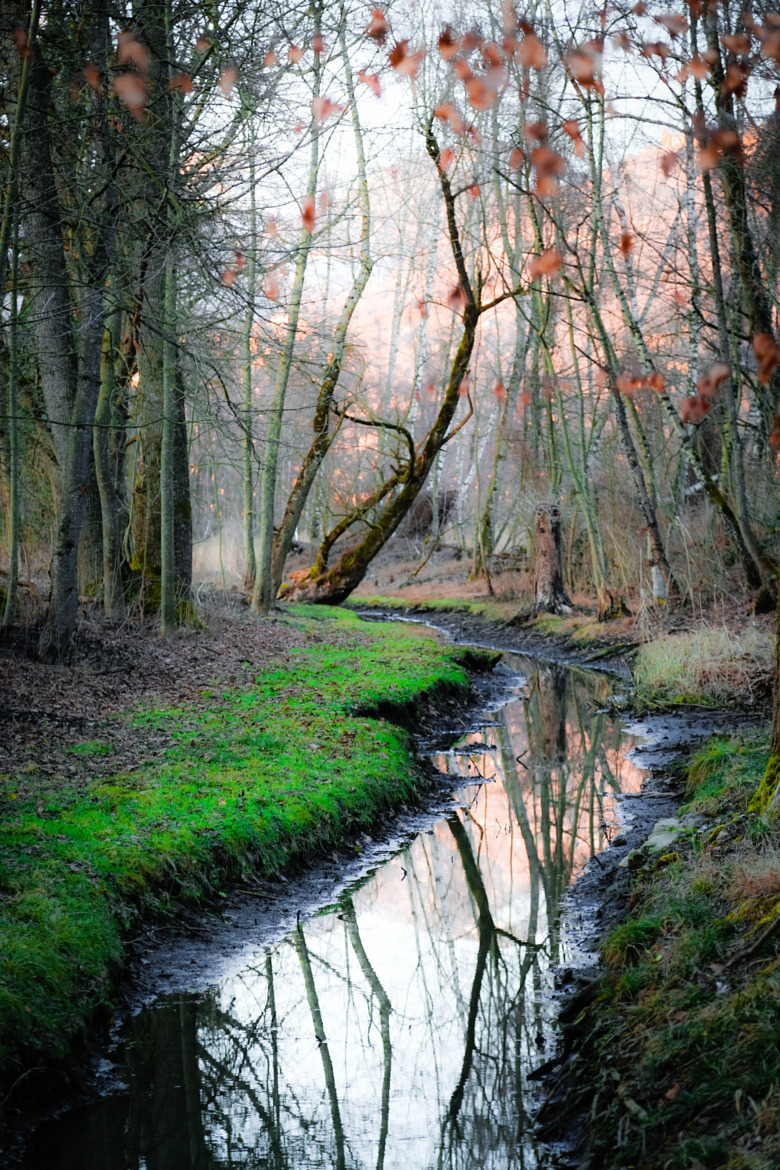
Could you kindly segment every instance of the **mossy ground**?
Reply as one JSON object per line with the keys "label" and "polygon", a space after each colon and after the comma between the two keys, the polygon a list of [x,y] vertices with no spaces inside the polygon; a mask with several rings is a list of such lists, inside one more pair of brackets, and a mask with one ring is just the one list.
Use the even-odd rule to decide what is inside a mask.
{"label": "mossy ground", "polygon": [[713,739],[694,756],[689,766],[686,812],[697,813],[707,821],[690,829],[680,846],[639,872],[629,917],[603,943],[607,971],[598,1000],[583,1022],[585,1040],[572,1093],[582,1086],[595,1087],[589,1113],[595,1167],[652,1170],[775,1170],[780,1164],[780,954],[780,829],[748,809],[767,762],[768,737],[761,733]]}
{"label": "mossy ground", "polygon": [[403,711],[442,690],[465,693],[469,684],[460,653],[409,627],[364,623],[345,611],[295,607],[279,620],[295,624],[311,642],[258,673],[249,686],[209,692],[175,709],[140,707],[124,716],[140,744],[163,728],[171,744],[160,762],[117,773],[111,769],[111,747],[96,738],[68,748],[69,779],[30,769],[0,776],[0,1072],[6,1089],[26,1068],[49,1064],[70,1051],[100,1010],[110,1011],[112,989],[123,962],[123,940],[140,917],[164,913],[177,898],[195,902],[217,897],[228,882],[248,874],[273,874],[322,848],[345,843],[378,820],[384,811],[410,797],[421,782],[406,731],[375,716],[378,709]]}

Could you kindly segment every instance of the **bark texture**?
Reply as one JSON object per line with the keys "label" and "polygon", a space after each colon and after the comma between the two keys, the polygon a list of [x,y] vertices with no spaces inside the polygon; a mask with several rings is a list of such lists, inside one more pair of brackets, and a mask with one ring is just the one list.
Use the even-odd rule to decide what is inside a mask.
{"label": "bark texture", "polygon": [[556,503],[544,505],[538,509],[536,523],[535,594],[535,610],[539,613],[567,614],[571,612],[572,604],[565,587],[562,568],[561,535],[561,517],[560,508]]}

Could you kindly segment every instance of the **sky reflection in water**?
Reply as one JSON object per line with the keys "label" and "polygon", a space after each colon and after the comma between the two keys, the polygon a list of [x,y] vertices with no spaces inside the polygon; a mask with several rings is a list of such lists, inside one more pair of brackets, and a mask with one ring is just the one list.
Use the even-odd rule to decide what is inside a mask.
{"label": "sky reflection in water", "polygon": [[344,898],[337,909],[313,918],[208,995],[172,998],[135,1018],[123,1056],[127,1089],[43,1128],[25,1165],[78,1170],[283,1170],[429,1170],[500,1170],[546,1166],[546,1157],[525,1131],[529,1100],[523,1074],[544,1059],[550,1042],[550,967],[566,956],[555,912],[562,892],[616,824],[615,791],[637,791],[643,775],[625,756],[634,742],[613,718],[597,711],[608,692],[605,680],[576,671],[509,658],[528,680],[517,698],[491,717],[495,724],[465,738],[457,749],[434,758],[439,769],[463,776],[462,809],[443,819]]}

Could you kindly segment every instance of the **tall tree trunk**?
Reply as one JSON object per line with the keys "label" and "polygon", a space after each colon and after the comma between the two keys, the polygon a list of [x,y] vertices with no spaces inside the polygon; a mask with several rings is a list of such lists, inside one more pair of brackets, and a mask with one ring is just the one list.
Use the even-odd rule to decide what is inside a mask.
{"label": "tall tree trunk", "polygon": [[286,596],[290,599],[336,604],[344,600],[362,580],[372,560],[395,531],[411,507],[424,484],[440,451],[461,427],[450,431],[460,400],[461,387],[467,376],[480,316],[484,310],[480,300],[481,290],[478,285],[476,295],[466,268],[456,216],[456,201],[445,167],[440,164],[441,152],[430,121],[426,130],[426,149],[437,170],[445,208],[449,240],[461,292],[465,301],[462,317],[462,335],[450,372],[443,400],[433,425],[420,449],[416,451],[412,437],[404,428],[389,423],[379,424],[403,434],[409,448],[407,466],[400,477],[402,485],[371,524],[357,545],[345,551],[332,569],[319,572],[316,563],[311,572],[293,586]]}
{"label": "tall tree trunk", "polygon": [[[737,136],[737,144],[723,149],[720,159],[719,168],[728,215],[730,232],[735,251],[751,338],[764,333],[774,338],[771,301],[764,279],[749,220],[749,200],[741,138],[735,112],[733,90],[727,86],[719,31],[717,7],[714,0],[707,0],[703,14],[704,28],[711,65],[710,79],[714,90],[719,130]],[[780,366],[774,372],[766,391],[759,390],[765,423],[770,422],[780,403]],[[737,58],[729,52],[730,63],[736,63]]]}
{"label": "tall tree trunk", "polygon": [[16,614],[18,585],[20,526],[19,432],[17,380],[18,372],[17,350],[18,340],[18,255],[19,251],[18,218],[14,223],[12,245],[11,296],[7,361],[8,365],[7,406],[7,464],[9,496],[7,518],[8,544],[8,568],[5,603],[0,623],[3,628],[12,625]]}
{"label": "tall tree trunk", "polygon": [[348,330],[354,313],[370,277],[373,264],[370,253],[370,235],[371,227],[369,195],[363,139],[355,95],[352,75],[348,60],[343,30],[341,36],[344,69],[353,127],[358,169],[358,186],[361,209],[361,228],[359,265],[334,334],[330,359],[320,387],[313,422],[313,439],[291,490],[280,527],[274,538],[272,553],[272,594],[275,599],[279,590],[292,541],[314,481],[335,436],[330,429],[330,419],[335,393],[342,368]]}
{"label": "tall tree trunk", "polygon": [[173,335],[176,317],[175,272],[173,258],[170,252],[166,259],[163,330],[163,413],[160,458],[160,633],[164,638],[171,633],[176,625],[174,481],[176,413],[175,361]]}
{"label": "tall tree trunk", "polygon": [[[273,553],[277,471],[285,400],[293,359],[306,271],[312,240],[313,228],[303,225],[298,246],[292,289],[287,314],[287,330],[279,358],[270,411],[260,479],[260,515],[259,558],[252,598],[252,609],[258,613],[267,613],[274,601],[272,565]],[[320,129],[315,120],[312,130],[311,145],[305,201],[313,207],[319,170],[319,147]],[[320,73],[319,55],[315,55],[313,94],[315,98],[319,95]],[[315,11],[315,32],[319,32],[320,8]]]}
{"label": "tall tree trunk", "polygon": [[571,612],[572,604],[565,587],[563,578],[561,546],[561,517],[559,504],[554,503],[544,505],[538,509],[536,523],[535,580],[535,610],[539,613],[567,614]]}
{"label": "tall tree trunk", "polygon": [[51,569],[51,590],[47,615],[40,637],[39,654],[44,661],[62,660],[68,654],[77,616],[78,594],[77,562],[79,535],[82,523],[92,450],[92,432],[100,386],[101,343],[104,320],[104,286],[108,268],[108,240],[100,243],[100,255],[95,256],[103,275],[93,269],[91,285],[81,292],[80,355],[76,394],[71,411],[62,472],[62,487],[57,519]]}
{"label": "tall tree trunk", "polygon": [[192,617],[192,558],[193,554],[192,505],[189,465],[189,443],[186,413],[186,388],[180,364],[176,362],[175,373],[173,455],[174,563],[178,620],[185,621]]}
{"label": "tall tree trunk", "polygon": [[101,364],[101,385],[96,412],[93,444],[96,474],[100,496],[102,520],[102,563],[104,611],[112,620],[122,620],[125,612],[123,577],[124,558],[122,548],[126,514],[124,491],[125,460],[124,453],[126,411],[121,390],[118,395],[116,373],[121,313],[115,308],[108,320],[104,331]]}
{"label": "tall tree trunk", "polygon": [[86,484],[83,517],[79,538],[78,555],[78,591],[81,596],[97,597],[100,593],[103,579],[103,545],[101,500],[96,471],[94,452],[90,451],[88,479]]}
{"label": "tall tree trunk", "polygon": [[244,588],[251,593],[253,589],[256,575],[256,561],[254,537],[254,451],[252,409],[252,336],[255,320],[257,253],[257,226],[254,151],[254,135],[250,135],[249,181],[250,187],[250,239],[247,263],[247,304],[241,339],[241,348],[243,395],[242,422],[243,502],[243,530],[245,563]]}
{"label": "tall tree trunk", "polygon": [[[115,189],[110,176],[91,209],[96,221],[88,256],[83,262],[78,334],[73,330],[58,197],[48,132],[52,75],[35,47],[30,76],[30,98],[24,148],[25,200],[22,211],[30,258],[30,289],[35,301],[36,336],[40,374],[60,467],[61,481],[52,557],[49,608],[40,634],[39,653],[44,660],[62,660],[69,652],[78,609],[78,547],[92,452],[92,430],[100,387],[101,344],[105,315],[105,289],[114,242]],[[94,136],[109,174],[110,150],[104,97],[94,97]],[[101,8],[96,31],[96,55],[105,70],[108,32],[107,12]]]}

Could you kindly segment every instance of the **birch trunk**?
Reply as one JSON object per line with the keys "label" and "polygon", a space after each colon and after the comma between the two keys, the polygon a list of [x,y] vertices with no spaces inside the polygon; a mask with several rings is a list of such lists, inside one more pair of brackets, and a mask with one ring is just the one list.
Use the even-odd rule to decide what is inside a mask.
{"label": "birch trunk", "polygon": [[274,538],[272,553],[272,596],[276,598],[284,573],[284,566],[299,522],[316,476],[335,436],[330,429],[330,417],[336,389],[343,363],[347,335],[352,318],[370,277],[373,264],[370,252],[370,206],[363,138],[343,33],[341,39],[346,82],[354,134],[358,171],[358,186],[361,209],[361,230],[359,267],[341,314],[333,339],[332,355],[319,390],[313,423],[313,439],[291,490],[280,527]]}
{"label": "birch trunk", "polygon": [[[303,225],[299,241],[293,282],[287,314],[287,328],[279,360],[270,410],[260,480],[260,517],[259,556],[251,604],[254,612],[267,615],[275,599],[273,576],[273,553],[277,471],[285,400],[293,359],[306,271],[312,240],[312,231]],[[305,199],[313,203],[316,190],[319,168],[319,126],[314,122],[312,131],[309,166]],[[320,80],[319,55],[315,55],[313,95],[319,96]],[[317,19],[315,26],[318,33],[320,24]]]}

